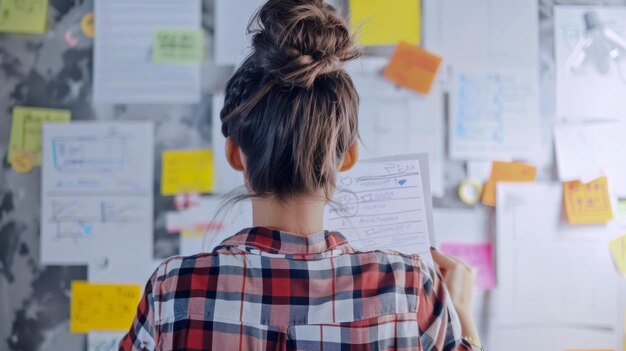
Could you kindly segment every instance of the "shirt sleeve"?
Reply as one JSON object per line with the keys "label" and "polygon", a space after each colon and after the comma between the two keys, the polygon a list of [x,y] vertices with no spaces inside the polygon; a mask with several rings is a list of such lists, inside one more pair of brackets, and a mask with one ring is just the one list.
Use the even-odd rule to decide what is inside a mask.
{"label": "shirt sleeve", "polygon": [[138,305],[136,315],[129,331],[120,342],[119,347],[119,351],[152,351],[156,349],[157,334],[155,324],[154,297],[153,293],[155,285],[157,281],[157,271],[151,277],[146,284],[142,298]]}
{"label": "shirt sleeve", "polygon": [[419,268],[421,275],[421,283],[422,287],[419,293],[419,304],[417,313],[418,324],[421,341],[424,351],[481,351],[480,349],[469,345],[462,341],[462,335],[459,318],[455,310],[449,297],[447,289],[440,274],[432,267],[426,264],[423,260],[419,259]]}

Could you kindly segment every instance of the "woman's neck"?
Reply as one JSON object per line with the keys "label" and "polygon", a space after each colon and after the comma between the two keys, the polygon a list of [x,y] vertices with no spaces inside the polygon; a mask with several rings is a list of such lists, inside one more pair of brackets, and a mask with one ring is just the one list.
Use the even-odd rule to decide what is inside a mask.
{"label": "woman's neck", "polygon": [[307,236],[324,230],[323,219],[326,200],[323,196],[297,196],[281,201],[271,198],[252,199],[253,215],[253,226],[258,227],[265,227],[286,232]]}

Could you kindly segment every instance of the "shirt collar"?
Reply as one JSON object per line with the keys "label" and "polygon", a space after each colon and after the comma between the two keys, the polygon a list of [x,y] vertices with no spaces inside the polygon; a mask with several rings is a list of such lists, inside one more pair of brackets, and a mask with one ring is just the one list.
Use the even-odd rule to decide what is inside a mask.
{"label": "shirt collar", "polygon": [[251,227],[243,230],[231,237],[223,241],[218,247],[231,246],[242,246],[252,247],[268,253],[289,255],[298,254],[317,254],[347,246],[348,242],[344,236],[337,232],[324,231],[305,236],[271,229],[263,227]]}

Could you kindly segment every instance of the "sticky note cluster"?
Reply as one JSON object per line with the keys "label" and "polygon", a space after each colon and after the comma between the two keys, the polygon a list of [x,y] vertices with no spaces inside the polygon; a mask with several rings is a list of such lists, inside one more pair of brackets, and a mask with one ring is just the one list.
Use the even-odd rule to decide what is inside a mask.
{"label": "sticky note cluster", "polygon": [[204,57],[204,36],[202,30],[198,29],[158,29],[155,34],[152,56],[153,62],[161,63],[188,64],[199,63],[203,61]]}
{"label": "sticky note cluster", "polygon": [[440,248],[442,252],[452,255],[459,258],[474,268],[477,272],[476,287],[485,290],[493,289],[496,283],[494,262],[493,261],[492,244],[487,242],[488,243],[443,243]]}
{"label": "sticky note cluster", "polygon": [[71,287],[70,322],[70,331],[73,333],[86,333],[92,331],[125,331],[129,329],[131,325],[136,312],[137,305],[140,301],[141,287],[136,285],[93,284],[83,281],[73,281]]}
{"label": "sticky note cluster", "polygon": [[37,166],[41,165],[42,123],[68,123],[71,119],[71,112],[68,110],[15,106],[13,109],[13,115],[9,146],[8,160],[17,170],[22,168],[22,166],[26,161],[30,162],[31,166]]}
{"label": "sticky note cluster", "polygon": [[192,150],[169,150],[162,153],[162,166],[161,189],[162,195],[166,196],[189,193],[205,193],[210,192],[214,189],[215,183],[215,175],[214,158],[212,150],[208,149],[196,149]]}
{"label": "sticky note cluster", "polygon": [[496,184],[499,182],[534,182],[536,179],[536,167],[522,163],[494,161],[492,165],[491,173],[490,177],[486,183],[484,188],[482,201],[484,205],[492,206],[496,206]]}
{"label": "sticky note cluster", "polygon": [[416,45],[420,44],[421,38],[421,0],[395,0],[391,1],[373,0],[349,0],[350,12],[350,19],[353,30],[358,34],[359,42],[363,45],[367,46],[386,45],[394,45],[401,41]]}
{"label": "sticky note cluster", "polygon": [[0,32],[5,32],[31,34],[40,34],[45,33],[47,25],[48,5],[48,0],[2,0],[0,3]]}
{"label": "sticky note cluster", "polygon": [[390,63],[384,71],[384,76],[388,79],[400,85],[423,94],[429,93],[438,70],[442,61],[441,57],[433,54],[419,47],[401,41],[396,47],[391,59]]}
{"label": "sticky note cluster", "polygon": [[609,245],[611,254],[614,262],[617,269],[621,274],[626,276],[626,235],[617,238],[611,241]]}
{"label": "sticky note cluster", "polygon": [[563,194],[566,213],[569,223],[574,224],[598,224],[605,223],[611,220],[613,216],[607,181],[607,177],[602,177],[583,185],[580,181],[563,182]]}

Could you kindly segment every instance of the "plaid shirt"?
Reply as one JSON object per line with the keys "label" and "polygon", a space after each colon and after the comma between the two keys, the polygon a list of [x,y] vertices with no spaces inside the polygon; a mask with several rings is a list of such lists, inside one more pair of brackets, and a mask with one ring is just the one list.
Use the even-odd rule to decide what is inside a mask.
{"label": "plaid shirt", "polygon": [[340,233],[322,232],[306,237],[264,228],[250,228],[224,241],[213,252],[187,257],[172,257],[160,265],[147,284],[132,327],[120,344],[120,350],[425,350],[441,351],[473,350],[461,342],[459,322],[440,277],[416,255],[411,256],[389,251],[356,251]]}

